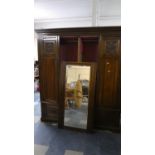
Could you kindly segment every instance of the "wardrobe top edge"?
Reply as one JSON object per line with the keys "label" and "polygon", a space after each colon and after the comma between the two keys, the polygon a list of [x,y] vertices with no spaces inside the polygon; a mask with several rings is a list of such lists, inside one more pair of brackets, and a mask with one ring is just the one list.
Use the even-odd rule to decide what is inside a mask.
{"label": "wardrobe top edge", "polygon": [[108,31],[108,30],[113,31],[121,31],[121,26],[112,26],[108,27],[86,27],[70,28],[57,28],[41,29],[35,29],[35,32],[38,33],[53,33],[68,32],[91,32],[96,31],[94,32]]}

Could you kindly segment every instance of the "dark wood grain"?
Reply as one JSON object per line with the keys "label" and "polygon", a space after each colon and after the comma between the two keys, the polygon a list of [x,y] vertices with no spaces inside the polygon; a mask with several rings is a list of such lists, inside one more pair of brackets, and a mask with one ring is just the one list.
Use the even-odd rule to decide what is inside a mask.
{"label": "dark wood grain", "polygon": [[38,34],[38,49],[39,59],[40,81],[41,98],[42,120],[45,121],[59,121],[59,126],[62,127],[63,123],[62,124],[63,119],[62,117],[63,113],[61,100],[63,96],[62,90],[63,90],[64,81],[61,80],[61,76],[64,76],[64,67],[60,68],[63,62],[64,61],[83,62],[96,63],[96,79],[92,85],[95,92],[94,97],[95,99],[92,116],[90,119],[91,124],[91,128],[96,128],[113,130],[120,130],[120,124],[121,102],[121,27],[94,27],[90,28],[84,27],[86,28],[74,28],[52,29],[45,29],[35,30]]}
{"label": "dark wood grain", "polygon": [[40,44],[39,49],[39,63],[40,85],[41,99],[42,115],[41,119],[44,121],[57,121],[58,119],[58,108],[57,103],[58,91],[57,87],[58,83],[57,74],[57,61],[58,63],[57,56],[57,41],[58,37],[56,36],[42,36],[42,38],[39,43]]}
{"label": "dark wood grain", "polygon": [[105,129],[115,129],[120,130],[120,123],[121,101],[121,60],[120,55],[121,57],[120,48],[120,35],[119,37],[120,31],[118,35],[119,36],[114,35],[110,33],[105,35],[105,34],[102,35],[100,40],[99,57],[98,67],[97,80],[97,86],[96,84],[97,90],[96,99],[95,118],[95,127]]}

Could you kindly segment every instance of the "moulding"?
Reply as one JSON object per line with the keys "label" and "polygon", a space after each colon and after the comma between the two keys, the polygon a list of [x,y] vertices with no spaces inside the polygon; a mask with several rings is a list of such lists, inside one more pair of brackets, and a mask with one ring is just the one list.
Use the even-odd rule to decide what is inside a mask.
{"label": "moulding", "polygon": [[[34,22],[34,28],[37,29],[55,28],[59,28],[74,27],[90,27],[94,26],[92,24],[92,19],[93,21],[92,17],[77,17],[73,18],[74,17],[70,18],[63,18],[47,19],[35,19]],[[121,17],[119,16],[100,16],[99,18],[98,16],[98,21],[96,26],[120,26],[121,24]]]}

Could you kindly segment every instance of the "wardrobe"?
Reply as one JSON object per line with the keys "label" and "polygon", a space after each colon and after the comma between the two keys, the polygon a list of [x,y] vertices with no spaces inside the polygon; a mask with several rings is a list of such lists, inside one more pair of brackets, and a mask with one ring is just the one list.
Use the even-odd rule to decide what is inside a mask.
{"label": "wardrobe", "polygon": [[[81,63],[83,62],[88,63],[92,63],[96,64],[95,81],[93,107],[93,117],[92,123],[93,129],[99,129],[116,131],[120,131],[121,104],[121,27],[86,27],[84,28],[43,29],[34,30],[38,36],[38,49],[39,71],[40,85],[41,107],[41,120],[44,122],[57,122],[59,123],[62,111],[61,104],[62,100],[61,99],[62,96],[61,91],[61,66],[63,62]],[[61,124],[58,125],[61,127]]]}

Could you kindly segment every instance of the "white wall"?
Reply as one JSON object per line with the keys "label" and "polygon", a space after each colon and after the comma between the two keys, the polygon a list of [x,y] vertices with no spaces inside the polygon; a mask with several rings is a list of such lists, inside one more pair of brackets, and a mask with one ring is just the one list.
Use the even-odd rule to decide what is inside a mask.
{"label": "white wall", "polygon": [[37,35],[38,34],[34,33],[34,61],[37,61],[38,59],[38,49],[37,46],[38,48],[37,43]]}
{"label": "white wall", "polygon": [[121,0],[35,0],[35,29],[44,28],[52,28],[73,27],[82,27],[101,26],[120,26],[121,24]]}

